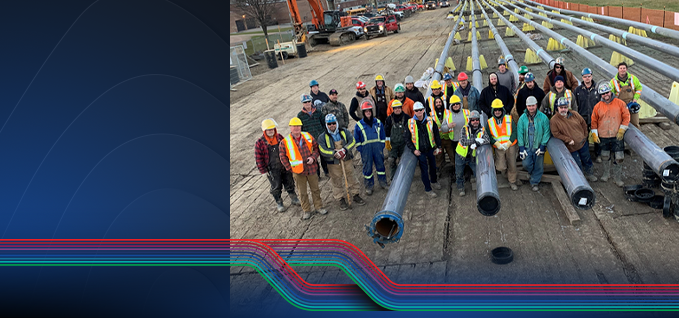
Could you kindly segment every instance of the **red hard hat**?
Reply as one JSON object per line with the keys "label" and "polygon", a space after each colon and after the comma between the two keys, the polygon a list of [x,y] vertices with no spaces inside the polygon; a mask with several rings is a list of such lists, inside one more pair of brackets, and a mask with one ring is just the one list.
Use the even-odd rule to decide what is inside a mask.
{"label": "red hard hat", "polygon": [[361,109],[361,111],[366,110],[372,110],[373,108],[373,104],[371,100],[363,100],[360,107]]}
{"label": "red hard hat", "polygon": [[365,88],[366,86],[366,84],[364,82],[360,81],[356,84],[356,89],[359,90],[357,89]]}
{"label": "red hard hat", "polygon": [[460,73],[459,73],[458,77],[458,81],[460,81],[467,80],[468,78],[467,74],[463,72],[462,72]]}

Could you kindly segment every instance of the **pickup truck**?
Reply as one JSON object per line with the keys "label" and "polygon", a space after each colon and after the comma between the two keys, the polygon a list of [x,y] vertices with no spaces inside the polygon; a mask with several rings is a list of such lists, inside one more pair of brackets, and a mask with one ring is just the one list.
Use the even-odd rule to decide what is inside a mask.
{"label": "pickup truck", "polygon": [[372,36],[387,36],[388,32],[398,33],[400,29],[400,25],[397,21],[395,15],[392,15],[372,17],[369,22],[364,28],[365,38],[367,40]]}
{"label": "pickup truck", "polygon": [[427,1],[425,4],[426,9],[428,10],[432,9],[436,9],[437,5],[438,4],[434,1]]}

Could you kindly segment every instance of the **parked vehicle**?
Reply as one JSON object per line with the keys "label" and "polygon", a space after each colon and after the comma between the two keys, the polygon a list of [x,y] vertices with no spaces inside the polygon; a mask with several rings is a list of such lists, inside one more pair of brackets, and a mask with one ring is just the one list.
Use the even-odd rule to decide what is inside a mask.
{"label": "parked vehicle", "polygon": [[446,7],[450,7],[450,5],[449,1],[441,1],[439,4],[439,5],[441,8]]}
{"label": "parked vehicle", "polygon": [[437,8],[437,3],[433,1],[427,1],[425,4],[426,10],[432,10]]}
{"label": "parked vehicle", "polygon": [[392,15],[374,17],[370,19],[369,24],[364,27],[364,31],[366,40],[368,40],[372,36],[387,36],[388,32],[398,33],[400,29],[400,24],[396,21],[396,16],[392,14]]}

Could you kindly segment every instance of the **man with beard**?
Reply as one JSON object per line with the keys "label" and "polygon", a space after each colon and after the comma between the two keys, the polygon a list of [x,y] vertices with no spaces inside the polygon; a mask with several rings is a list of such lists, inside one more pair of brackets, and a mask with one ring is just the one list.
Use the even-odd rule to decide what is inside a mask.
{"label": "man with beard", "polygon": [[349,115],[357,122],[361,120],[363,115],[362,116],[362,111],[360,111],[359,107],[364,98],[370,98],[370,94],[368,92],[366,88],[366,84],[360,80],[356,85],[357,91],[355,95],[352,99],[350,104]]}
{"label": "man with beard", "polygon": [[426,102],[423,95],[419,90],[419,89],[414,86],[414,80],[412,76],[407,76],[405,79],[405,88],[406,86],[405,96],[413,101],[413,103],[418,101],[422,103],[423,105]]}
{"label": "man with beard", "polygon": [[618,72],[614,78],[610,80],[613,95],[614,93],[619,99],[626,103],[630,113],[630,122],[637,128],[639,128],[639,116],[640,106],[638,103],[642,90],[642,86],[639,80],[634,75],[627,73],[627,64],[621,61],[618,65]]}
{"label": "man with beard", "polygon": [[502,176],[507,176],[511,190],[516,191],[520,182],[517,178],[516,160],[517,156],[516,124],[512,120],[511,115],[506,115],[501,101],[497,99],[492,103],[493,117],[488,119],[488,124],[490,139],[490,143],[495,149],[495,165],[497,170],[501,172]]}
{"label": "man with beard", "polygon": [[[461,99],[463,109],[471,111],[475,110],[480,111],[478,103],[480,98],[480,92],[474,87],[469,83],[467,73],[462,72],[458,75],[458,79],[459,85],[457,90],[456,88],[454,95],[459,97],[460,101]],[[463,125],[467,123],[466,120]]]}
{"label": "man with beard", "polygon": [[502,58],[498,62],[498,72],[495,73],[498,77],[498,82],[503,86],[507,87],[510,91],[512,96],[515,94],[517,86],[515,82],[515,78],[512,73],[507,70],[506,63],[506,59]]}
{"label": "man with beard", "polygon": [[370,94],[375,104],[375,112],[374,116],[382,122],[386,121],[388,104],[394,97],[394,93],[392,89],[386,85],[383,75],[377,75],[375,79],[376,85],[370,89]]}
{"label": "man with beard", "polygon": [[492,102],[496,99],[500,99],[502,101],[506,113],[510,113],[514,105],[514,98],[509,89],[506,87],[499,84],[498,77],[496,73],[489,73],[489,86],[483,89],[480,95],[480,100],[479,104],[481,111],[486,114],[488,118],[492,117],[491,110],[491,106]]}
{"label": "man with beard", "polygon": [[585,120],[576,112],[568,109],[568,101],[561,97],[557,102],[558,115],[553,116],[550,122],[550,129],[553,136],[563,141],[566,147],[583,173],[590,182],[594,182],[598,179],[592,174],[593,164],[590,157],[588,140],[589,130]]}
{"label": "man with beard", "polygon": [[565,88],[565,81],[563,77],[557,76],[555,80],[555,85],[550,88],[550,92],[546,94],[542,101],[540,111],[544,112],[550,119],[556,112],[556,101],[561,98],[565,98],[569,103],[569,108],[577,111],[578,109],[577,100],[573,98],[572,90]]}
{"label": "man with beard", "polygon": [[333,114],[338,122],[339,128],[344,129],[348,129],[349,119],[349,115],[345,105],[338,101],[338,92],[334,89],[330,89],[329,96],[330,100],[325,105],[322,109],[322,118],[326,118],[328,114]]}
{"label": "man with beard", "polygon": [[599,85],[598,92],[601,97],[601,101],[595,105],[592,115],[591,127],[592,129],[592,137],[595,143],[601,143],[601,156],[603,163],[603,168],[604,172],[601,181],[607,182],[610,177],[611,161],[614,159],[612,170],[615,183],[620,187],[624,186],[622,179],[622,165],[624,158],[624,135],[630,123],[630,113],[625,103],[621,100],[613,96],[611,87],[609,83],[605,82]]}
{"label": "man with beard", "polygon": [[[593,79],[592,69],[587,68],[582,69],[582,83],[575,89],[574,93],[578,106],[578,112],[586,122],[589,132],[591,128],[591,115],[594,107],[600,100],[597,90],[597,84]],[[601,152],[599,144],[595,143],[594,150],[597,164],[602,162],[600,156]]]}
{"label": "man with beard", "polygon": [[525,86],[518,91],[516,101],[516,106],[511,113],[513,121],[518,123],[520,116],[525,112],[526,108],[526,99],[531,96],[535,97],[537,101],[542,101],[546,95],[542,89],[538,87],[535,81],[534,73],[528,72],[525,77]]}
{"label": "man with beard", "polygon": [[[449,114],[442,123],[440,128],[442,139],[442,148],[446,151],[453,166],[453,174],[455,173],[456,159],[455,160],[456,154],[455,150],[460,139],[460,128],[466,125],[469,121],[470,111],[467,109],[462,109],[462,104],[458,95],[454,95],[450,98],[449,105],[450,105]],[[443,139],[444,135],[447,139]],[[459,133],[455,133],[456,130]]]}
{"label": "man with beard", "polygon": [[431,95],[426,99],[425,108],[427,113],[430,113],[432,108],[433,108],[434,100],[436,99],[440,99],[445,102],[444,103],[444,108],[446,103],[445,98],[445,96],[442,91],[442,87],[439,82],[438,80],[433,80],[430,87],[432,91]]}
{"label": "man with beard", "polygon": [[558,57],[555,61],[554,68],[549,71],[543,83],[543,90],[545,94],[549,93],[551,87],[555,85],[555,81],[557,76],[561,76],[564,80],[564,85],[567,89],[571,90],[578,86],[578,82],[574,75],[570,71],[566,70],[564,65],[565,59],[562,57]]}
{"label": "man with beard", "polygon": [[413,109],[414,101],[409,98],[405,96],[406,89],[404,85],[400,83],[397,83],[394,88],[395,95],[395,99],[391,100],[388,107],[387,111],[388,117],[393,113],[392,104],[394,101],[398,101],[401,103],[402,111],[410,117],[414,115]]}
{"label": "man with beard", "polygon": [[425,188],[425,193],[431,197],[437,197],[436,193],[432,191],[432,187],[438,191],[442,188],[437,182],[435,155],[441,152],[440,146],[441,142],[438,131],[438,127],[431,118],[427,117],[424,106],[419,102],[414,105],[415,116],[408,120],[408,128],[406,131],[406,136],[407,146],[417,158],[421,171],[421,178]]}
{"label": "man with beard", "polygon": [[537,100],[532,96],[527,98],[526,103],[526,109],[517,124],[517,137],[519,149],[519,155],[522,161],[523,168],[530,174],[529,182],[535,192],[539,191],[538,186],[544,171],[544,155],[546,151],[546,146],[551,136],[549,124],[549,120],[543,112],[538,111]]}
{"label": "man with beard", "polygon": [[387,118],[385,125],[385,129],[386,137],[385,146],[389,152],[388,163],[390,170],[390,178],[393,180],[397,167],[396,161],[401,157],[405,149],[407,141],[405,138],[407,127],[407,121],[411,118],[409,115],[402,111],[402,106],[400,101],[396,99],[391,103],[390,108],[392,112]]}
{"label": "man with beard", "polygon": [[476,149],[481,146],[489,143],[489,137],[482,125],[480,123],[480,115],[478,111],[472,111],[469,116],[469,122],[459,130],[460,139],[457,145],[455,158],[456,166],[455,170],[457,190],[459,191],[459,196],[465,196],[464,179],[464,171],[466,166],[470,166],[473,176],[475,176],[476,166]]}

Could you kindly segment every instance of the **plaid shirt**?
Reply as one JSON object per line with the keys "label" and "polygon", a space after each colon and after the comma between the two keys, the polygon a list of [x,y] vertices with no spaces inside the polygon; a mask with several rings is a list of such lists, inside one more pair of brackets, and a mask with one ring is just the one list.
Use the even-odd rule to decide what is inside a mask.
{"label": "plaid shirt", "polygon": [[[255,148],[255,157],[258,170],[263,174],[268,173],[269,159],[268,143],[265,137],[263,135],[256,141]],[[276,138],[279,143],[285,138],[281,134],[277,134]]]}
{"label": "plaid shirt", "polygon": [[[319,147],[316,140],[312,135],[313,144],[312,145],[313,152],[311,152],[307,146],[304,140],[301,147],[298,141],[292,136],[293,142],[295,142],[299,149],[300,154],[303,159],[304,163],[303,162],[304,170],[300,175],[313,175],[318,173],[318,169]],[[292,172],[292,168],[289,161],[286,144],[285,140],[282,140],[279,145],[279,153],[281,161],[286,170]],[[307,164],[307,158],[313,157],[314,161],[311,165]],[[303,139],[302,135],[299,137]]]}

